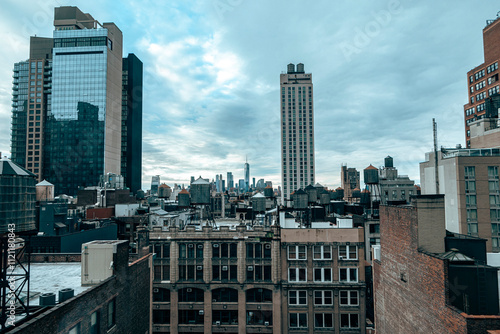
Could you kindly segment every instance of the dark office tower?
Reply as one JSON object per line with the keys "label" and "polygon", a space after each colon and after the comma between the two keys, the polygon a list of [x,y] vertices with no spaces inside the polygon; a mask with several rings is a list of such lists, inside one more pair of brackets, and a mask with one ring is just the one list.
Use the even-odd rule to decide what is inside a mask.
{"label": "dark office tower", "polygon": [[123,58],[123,68],[122,85],[123,89],[122,98],[122,145],[121,168],[121,175],[124,177],[126,185],[134,193],[141,188],[142,166],[142,124],[143,66],[142,62],[133,54],[129,54],[127,58]]}
{"label": "dark office tower", "polygon": [[12,157],[15,162],[37,175],[38,180],[46,179],[54,185],[56,194],[75,195],[78,188],[98,184],[100,175],[108,173],[121,174],[122,84],[122,32],[112,23],[101,24],[90,15],[82,12],[76,7],[59,7],[55,9],[53,38],[32,37],[30,41],[30,56],[28,61],[15,64],[14,69],[12,135]]}

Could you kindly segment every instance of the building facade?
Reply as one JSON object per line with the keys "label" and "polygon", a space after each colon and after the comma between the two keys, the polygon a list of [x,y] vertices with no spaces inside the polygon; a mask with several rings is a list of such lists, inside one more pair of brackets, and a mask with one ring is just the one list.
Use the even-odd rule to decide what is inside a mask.
{"label": "building facade", "polygon": [[152,251],[156,254],[153,267],[154,274],[153,289],[153,333],[314,333],[318,332],[339,333],[345,330],[354,333],[364,333],[365,295],[363,229],[280,229],[275,226],[268,227],[240,225],[235,227],[221,226],[216,229],[211,226],[203,226],[200,230],[191,225],[182,230],[172,226],[167,230],[155,227],[149,235]]}
{"label": "building facade", "polygon": [[[55,7],[53,38],[31,37],[30,42],[30,60],[14,64],[12,138],[12,160],[37,175],[39,181],[46,179],[55,185],[55,194],[75,195],[79,187],[94,186],[98,184],[100,176],[109,173],[120,174],[122,167],[122,142],[127,145],[124,156],[134,153],[135,157],[129,176],[141,178],[136,166],[140,161],[140,143],[133,145],[127,140],[141,140],[142,103],[142,92],[125,98],[127,113],[134,120],[129,139],[123,141],[122,128],[127,125],[122,123],[122,33],[114,23],[101,24],[90,15],[82,12],[76,7]],[[126,91],[132,86],[142,88],[142,72],[132,71],[133,82],[128,79]],[[137,63],[138,59],[127,61]]]}
{"label": "building facade", "polygon": [[[487,112],[487,106],[495,96],[500,92],[498,64],[500,60],[500,50],[498,42],[500,38],[500,19],[488,20],[486,26],[483,30],[484,63],[474,68],[467,73],[467,82],[469,98],[468,103],[464,105],[465,131],[466,142],[467,148],[473,148],[471,145],[471,133],[470,129],[471,123],[483,118],[490,118]],[[498,115],[498,110],[493,111]]]}
{"label": "building facade", "polygon": [[[500,166],[500,149],[461,149],[443,149],[438,152],[438,175],[439,193],[445,194],[446,229],[452,232],[476,236],[487,240],[487,252],[500,252],[500,190],[498,170]],[[426,154],[426,161],[420,164],[420,175],[422,194],[436,194],[436,184],[434,151]]]}
{"label": "building facade", "polygon": [[304,189],[307,185],[315,184],[314,127],[313,85],[311,73],[305,73],[303,64],[299,63],[296,69],[294,64],[287,65],[287,73],[280,74],[280,105],[281,133],[281,149],[282,175],[281,179],[283,188],[282,195],[282,203],[289,201],[293,192],[299,189]]}
{"label": "building facade", "polygon": [[354,168],[348,168],[347,165],[341,165],[341,186],[344,191],[344,199],[349,202],[353,196],[354,189],[360,190],[360,173]]}
{"label": "building facade", "polygon": [[123,59],[122,94],[122,119],[121,134],[122,138],[121,149],[121,175],[125,178],[125,183],[132,193],[136,193],[141,188],[142,168],[142,125],[143,73],[143,64],[133,52]]}

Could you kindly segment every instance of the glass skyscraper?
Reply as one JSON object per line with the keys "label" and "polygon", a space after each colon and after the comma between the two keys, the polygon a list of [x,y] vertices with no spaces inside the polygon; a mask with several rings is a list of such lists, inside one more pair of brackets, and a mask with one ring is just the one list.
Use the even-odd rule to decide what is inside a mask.
{"label": "glass skyscraper", "polygon": [[[122,113],[132,114],[128,105],[136,105],[133,121],[140,124],[130,131],[134,140],[141,142],[142,124],[142,64],[135,56],[135,64],[140,63],[140,71],[134,71],[127,83],[132,83],[140,92],[122,102],[122,63],[122,33],[114,23],[101,24],[90,15],[82,12],[76,7],[57,7],[55,11],[53,38],[31,37],[29,62],[17,63],[14,68],[14,98],[18,104],[13,109],[12,158],[16,162],[37,175],[39,180],[46,179],[55,185],[55,193],[75,195],[79,187],[98,185],[100,175],[108,173],[120,174],[127,169],[127,154],[136,153],[136,161],[141,164],[141,144],[133,143],[135,148],[122,150],[122,145],[133,146],[128,137],[122,138],[122,128],[127,129],[127,122],[122,123]],[[135,179],[133,192],[140,188],[140,166],[128,174]],[[132,187],[132,181],[128,179],[127,186]],[[126,111],[122,110],[125,103]]]}

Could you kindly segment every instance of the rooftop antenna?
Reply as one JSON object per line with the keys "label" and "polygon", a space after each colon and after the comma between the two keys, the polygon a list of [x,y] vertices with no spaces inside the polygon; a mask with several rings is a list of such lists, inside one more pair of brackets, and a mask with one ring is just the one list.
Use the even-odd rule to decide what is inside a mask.
{"label": "rooftop antenna", "polygon": [[435,118],[433,118],[433,134],[434,150],[434,154],[435,174],[435,180],[436,190],[436,194],[439,194],[439,181],[438,166],[438,162],[437,143],[437,124],[435,120]]}

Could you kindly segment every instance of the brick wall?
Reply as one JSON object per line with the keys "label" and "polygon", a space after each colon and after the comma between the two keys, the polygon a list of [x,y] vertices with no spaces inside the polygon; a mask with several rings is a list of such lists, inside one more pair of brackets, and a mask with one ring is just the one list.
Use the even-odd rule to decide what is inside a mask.
{"label": "brick wall", "polygon": [[375,326],[378,333],[466,333],[467,327],[467,322],[457,311],[446,305],[446,267],[444,261],[430,255],[418,251],[417,209],[413,207],[403,207],[381,206],[380,211],[381,261],[374,261]]}

